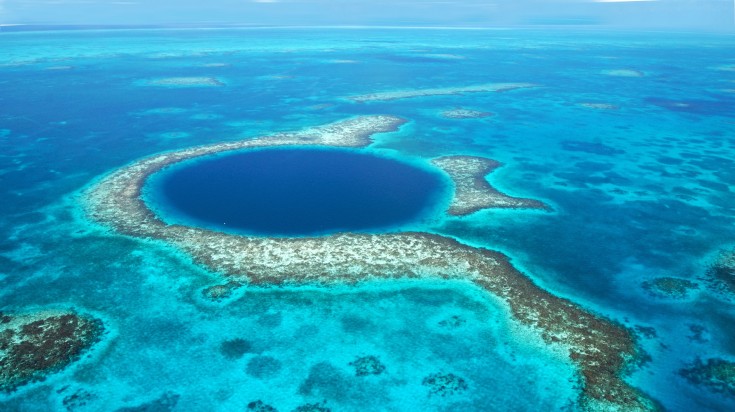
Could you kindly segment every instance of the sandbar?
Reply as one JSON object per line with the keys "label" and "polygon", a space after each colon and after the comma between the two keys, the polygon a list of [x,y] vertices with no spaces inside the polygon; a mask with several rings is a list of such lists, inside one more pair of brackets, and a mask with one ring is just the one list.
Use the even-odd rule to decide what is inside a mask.
{"label": "sandbar", "polygon": [[171,77],[167,78],[161,78],[148,80],[144,82],[145,85],[152,86],[175,87],[210,87],[223,86],[226,84],[219,79],[212,77]]}
{"label": "sandbar", "polygon": [[538,87],[538,84],[528,83],[492,83],[486,84],[458,87],[419,89],[384,92],[374,93],[347,97],[350,100],[360,103],[379,101],[386,101],[422,97],[449,95],[459,95],[469,93],[496,92],[500,92],[526,88]]}
{"label": "sandbar", "polygon": [[579,107],[580,106],[587,108],[602,110],[618,110],[619,106],[613,104],[607,103],[606,103],[581,102],[583,103],[579,103]]}
{"label": "sandbar", "polygon": [[446,110],[441,113],[442,117],[453,119],[471,119],[484,118],[492,116],[492,113],[488,112],[461,108],[457,108],[455,109]]}
{"label": "sandbar", "polygon": [[622,77],[643,77],[644,73],[640,71],[636,70],[628,69],[614,69],[610,70],[603,70],[602,73],[609,76]]}

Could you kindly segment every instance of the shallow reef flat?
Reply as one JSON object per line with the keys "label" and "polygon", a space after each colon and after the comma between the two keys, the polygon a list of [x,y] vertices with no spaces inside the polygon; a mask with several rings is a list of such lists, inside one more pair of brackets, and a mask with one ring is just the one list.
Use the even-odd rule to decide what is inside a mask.
{"label": "shallow reef flat", "polygon": [[457,216],[466,215],[488,208],[506,208],[515,209],[524,208],[548,210],[548,206],[538,200],[511,197],[500,192],[491,186],[484,177],[502,165],[499,161],[473,156],[448,156],[431,160],[433,164],[445,171],[455,183],[455,193],[447,213]]}
{"label": "shallow reef flat", "polygon": [[420,97],[438,96],[447,95],[459,95],[469,93],[500,92],[526,88],[538,87],[539,85],[531,83],[491,83],[471,86],[406,90],[374,93],[347,97],[348,99],[359,103],[363,103],[377,101],[386,101]]}
{"label": "shallow reef flat", "polygon": [[48,375],[64,368],[76,360],[99,339],[104,329],[100,320],[70,312],[56,311],[42,311],[28,314],[14,314],[0,313],[0,391],[10,392],[29,382],[42,380]]}
{"label": "shallow reef flat", "polygon": [[621,77],[643,77],[644,73],[638,70],[628,69],[611,69],[609,70],[602,70],[602,74],[610,76]]}
{"label": "shallow reef flat", "polygon": [[141,84],[148,86],[177,87],[211,87],[224,86],[225,82],[213,77],[170,77],[166,78],[150,79]]}
{"label": "shallow reef flat", "polygon": [[457,108],[455,109],[446,110],[441,113],[442,117],[453,119],[473,119],[484,118],[492,116],[492,113],[488,112],[461,108]]}
{"label": "shallow reef flat", "polygon": [[581,102],[583,103],[579,103],[579,106],[592,109],[605,110],[618,110],[620,107],[614,104],[608,103],[585,102]]}
{"label": "shallow reef flat", "polygon": [[[380,234],[361,234],[345,233],[313,238],[269,238],[241,236],[181,225],[168,225],[156,216],[141,199],[141,191],[148,177],[169,165],[188,159],[224,151],[290,145],[334,146],[359,148],[370,145],[372,134],[397,130],[406,120],[390,116],[362,116],[294,133],[283,133],[245,141],[209,145],[156,155],[133,163],[102,178],[84,192],[84,205],[90,218],[123,234],[142,238],[162,240],[188,253],[198,263],[227,277],[225,290],[240,284],[266,287],[276,285],[322,285],[353,284],[368,280],[393,279],[452,279],[471,283],[505,302],[513,319],[549,344],[565,350],[571,362],[577,366],[584,385],[579,400],[580,407],[589,410],[654,410],[657,404],[622,379],[623,373],[640,355],[631,331],[590,313],[568,300],[557,297],[542,289],[511,265],[507,257],[498,252],[469,246],[447,237],[419,232]],[[486,159],[455,156],[438,161],[456,182],[458,198],[468,199],[484,191],[493,201],[483,203],[467,200],[454,211],[460,214],[484,207],[530,201],[515,199],[500,195],[489,186],[476,187],[475,183],[498,163]],[[528,204],[543,208],[542,202]]]}
{"label": "shallow reef flat", "polygon": [[735,250],[727,250],[725,251],[721,251],[719,255],[707,270],[706,274],[711,288],[729,294],[735,294]]}

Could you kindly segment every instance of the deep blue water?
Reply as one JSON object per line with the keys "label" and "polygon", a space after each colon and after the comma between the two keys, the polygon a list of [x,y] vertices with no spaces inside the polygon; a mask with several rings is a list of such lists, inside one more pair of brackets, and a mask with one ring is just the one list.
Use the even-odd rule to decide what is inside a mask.
{"label": "deep blue water", "polygon": [[264,236],[273,235],[305,235],[331,233],[341,231],[361,231],[398,225],[420,217],[430,209],[435,209],[444,184],[440,175],[392,159],[343,150],[287,149],[270,149],[217,156],[206,160],[192,161],[162,175],[150,190],[165,218],[168,211],[221,230],[253,233]]}
{"label": "deep blue water", "polygon": [[[542,287],[625,326],[653,328],[656,333],[637,336],[651,359],[631,374],[630,381],[672,411],[735,411],[733,397],[685,379],[678,371],[700,358],[735,359],[735,298],[707,288],[706,271],[716,253],[735,245],[735,37],[726,35],[549,30],[176,30],[0,33],[0,311],[70,308],[102,317],[110,331],[90,357],[14,394],[0,394],[0,411],[106,410],[152,404],[167,393],[178,395],[178,410],[241,410],[258,398],[286,412],[300,405],[325,401],[333,411],[368,410],[570,410],[578,391],[569,366],[513,328],[506,309],[463,285],[373,285],[333,290],[241,290],[230,300],[215,304],[202,299],[202,289],[223,280],[165,245],[111,234],[80,217],[77,193],[96,178],[144,156],[198,145],[249,138],[323,124],[361,114],[391,114],[410,120],[398,133],[377,136],[370,152],[422,160],[457,154],[485,156],[504,162],[487,180],[509,194],[540,199],[552,206],[554,212],[488,211],[461,218],[445,216],[417,222],[415,227],[475,245],[500,250]],[[394,90],[461,86],[506,81],[539,83],[538,88],[510,92],[439,96],[362,104],[351,103],[345,96]],[[654,297],[644,291],[641,284],[664,275],[696,281],[700,287],[684,300]],[[429,396],[421,379],[436,372],[452,372],[468,380],[467,393],[446,397]],[[146,80],[181,76],[210,76],[222,80],[222,87],[179,88],[146,86]],[[349,363],[366,354],[376,356],[387,366],[384,376],[357,378]],[[461,120],[444,118],[442,111],[459,107],[494,113],[490,118]],[[240,357],[223,354],[222,345],[237,338],[249,342]],[[641,77],[615,77],[604,73],[624,69],[640,71]],[[579,103],[612,103],[614,110],[593,109]],[[262,364],[275,365],[266,373],[253,371]]]}

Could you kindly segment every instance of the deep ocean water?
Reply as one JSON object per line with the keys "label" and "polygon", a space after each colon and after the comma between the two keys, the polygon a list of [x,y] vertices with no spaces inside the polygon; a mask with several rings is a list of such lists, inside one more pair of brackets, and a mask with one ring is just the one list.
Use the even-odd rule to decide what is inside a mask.
{"label": "deep ocean water", "polygon": [[[317,403],[333,411],[370,410],[574,410],[580,384],[568,359],[515,325],[503,304],[463,283],[391,281],[330,288],[242,288],[231,298],[216,303],[202,297],[202,289],[222,280],[167,244],[119,236],[86,220],[79,204],[79,193],[99,177],[144,156],[199,145],[296,130],[363,114],[392,114],[410,121],[397,132],[379,135],[368,150],[377,156],[411,160],[458,154],[485,156],[505,164],[487,178],[506,194],[543,200],[553,211],[485,210],[463,218],[434,214],[407,226],[509,254],[514,264],[545,289],[634,330],[649,359],[631,371],[628,380],[671,411],[734,409],[735,392],[703,383],[682,372],[701,359],[735,360],[735,311],[732,292],[713,287],[707,270],[720,252],[735,247],[735,37],[724,35],[633,33],[595,31],[231,29],[225,30],[161,30],[1,33],[0,42],[0,311],[14,314],[43,309],[73,309],[102,319],[107,330],[101,341],[71,366],[11,393],[0,393],[1,411],[104,411],[147,406],[159,410],[244,410],[258,399],[282,412]],[[356,103],[349,96],[398,90],[462,87],[497,82],[530,82],[539,87],[505,92],[471,93]],[[645,286],[664,277],[685,279],[696,285],[679,297],[653,293]],[[443,113],[459,108],[493,114],[482,118],[452,119]],[[458,377],[452,390],[438,390],[433,376]]]}
{"label": "deep ocean water", "polygon": [[394,160],[342,150],[318,150],[301,148],[261,150],[220,156],[172,168],[149,182],[149,203],[157,207],[160,215],[221,231],[251,233],[263,236],[301,236],[366,230],[379,231],[426,216],[428,210],[437,210],[445,183],[440,175]]}

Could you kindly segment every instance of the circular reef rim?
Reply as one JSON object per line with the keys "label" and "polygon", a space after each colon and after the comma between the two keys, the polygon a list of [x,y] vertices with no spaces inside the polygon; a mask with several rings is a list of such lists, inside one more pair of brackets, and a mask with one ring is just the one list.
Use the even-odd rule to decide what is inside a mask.
{"label": "circular reef rim", "polygon": [[[142,188],[149,176],[176,162],[220,152],[267,147],[309,145],[360,148],[370,146],[372,135],[396,131],[407,121],[395,116],[375,115],[356,117],[291,133],[283,133],[247,140],[206,145],[159,154],[131,163],[97,180],[83,191],[82,204],[89,219],[111,228],[117,233],[138,238],[160,240],[190,255],[194,262],[226,278],[227,282],[213,297],[227,295],[226,289],[245,284],[255,287],[355,284],[362,281],[392,279],[453,279],[471,283],[503,302],[511,319],[531,335],[540,338],[546,344],[567,354],[569,363],[576,366],[581,384],[578,403],[581,410],[608,410],[647,411],[660,409],[658,403],[623,378],[644,357],[630,329],[592,312],[565,298],[559,297],[540,287],[528,276],[514,268],[508,257],[499,252],[464,244],[453,238],[425,232],[408,232],[381,234],[342,233],[316,238],[261,238],[237,235],[180,225],[169,225],[159,219],[141,199]],[[494,189],[484,177],[501,164],[493,160],[474,156],[449,156],[431,160],[449,175],[454,184],[454,194],[447,215],[459,217],[489,208],[526,208],[548,210],[548,206],[536,200],[510,197]]]}

